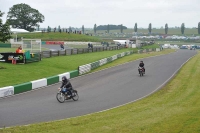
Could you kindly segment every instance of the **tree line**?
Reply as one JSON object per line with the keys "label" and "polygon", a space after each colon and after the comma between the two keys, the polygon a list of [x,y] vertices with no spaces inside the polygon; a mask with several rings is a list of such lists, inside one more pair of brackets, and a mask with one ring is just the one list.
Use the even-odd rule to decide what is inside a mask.
{"label": "tree line", "polygon": [[[36,30],[37,27],[39,31],[39,29],[40,25],[38,24],[44,22],[45,18],[37,9],[35,9],[24,3],[20,3],[22,4],[18,4],[14,5],[10,8],[8,13],[6,22],[3,24],[1,17],[2,17],[4,13],[0,11],[0,41],[3,42],[11,38],[10,25],[14,28],[19,28],[24,29],[31,32],[32,31]],[[128,28],[127,27],[122,25],[109,25],[111,24],[105,25],[101,25],[97,26],[95,23],[93,29],[95,34],[97,31],[98,30],[106,30],[107,34],[108,32],[109,34],[110,30],[120,30],[120,33],[123,33],[123,30]],[[184,34],[185,30],[185,25],[183,22],[181,25],[181,33]],[[152,32],[152,25],[150,22],[148,28],[149,34],[153,33]],[[135,23],[134,29],[134,33],[138,31],[138,27],[137,23]],[[166,22],[165,27],[165,34],[168,34],[168,25]],[[200,34],[200,21],[198,24],[198,34]],[[65,29],[67,33],[68,32],[72,32],[72,30],[70,26],[67,32],[67,28]],[[47,32],[48,32],[52,31],[50,26],[47,27]],[[85,30],[83,24],[82,28],[82,32],[84,35]],[[58,29],[61,33],[61,29],[59,25]],[[56,30],[56,28],[54,28],[54,33]]]}

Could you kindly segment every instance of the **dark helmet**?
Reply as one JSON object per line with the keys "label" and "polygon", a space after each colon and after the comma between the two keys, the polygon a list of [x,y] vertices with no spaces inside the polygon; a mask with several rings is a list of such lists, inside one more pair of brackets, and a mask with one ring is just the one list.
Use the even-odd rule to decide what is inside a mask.
{"label": "dark helmet", "polygon": [[142,63],[143,63],[143,61],[139,61]]}
{"label": "dark helmet", "polygon": [[62,81],[64,81],[68,79],[66,78],[68,77],[64,76],[62,77]]}

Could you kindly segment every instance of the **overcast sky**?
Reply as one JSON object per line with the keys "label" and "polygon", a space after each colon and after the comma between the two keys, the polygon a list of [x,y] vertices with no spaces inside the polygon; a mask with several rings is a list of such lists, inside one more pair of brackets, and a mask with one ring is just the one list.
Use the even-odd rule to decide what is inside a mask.
{"label": "overcast sky", "polygon": [[111,24],[118,25],[122,24],[132,29],[137,21],[138,27],[148,28],[149,23],[152,23],[152,28],[164,26],[167,22],[169,27],[180,26],[184,22],[186,27],[196,27],[200,21],[200,10],[199,6],[200,4],[200,0],[0,0],[0,10],[5,13],[3,17],[3,22],[5,22],[7,14],[9,8],[16,4],[24,3],[29,5],[33,8],[37,9],[39,12],[45,16],[45,21],[39,25],[42,27],[47,28],[47,26],[54,27],[58,27],[59,24],[63,28],[71,26],[76,28],[82,27],[83,24],[85,28],[93,28],[95,23],[98,25],[104,25]]}

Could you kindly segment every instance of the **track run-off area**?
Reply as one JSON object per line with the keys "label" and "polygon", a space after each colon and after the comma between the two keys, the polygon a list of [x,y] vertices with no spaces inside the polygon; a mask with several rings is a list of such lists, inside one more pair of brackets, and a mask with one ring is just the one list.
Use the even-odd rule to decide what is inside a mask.
{"label": "track run-off area", "polygon": [[192,50],[177,50],[179,51],[169,54],[152,57],[141,59],[145,62],[146,74],[141,78],[138,73],[138,65],[140,60],[138,60],[96,72],[71,79],[70,80],[74,88],[74,89],[78,90],[79,100],[77,101],[70,100],[63,103],[59,103],[56,99],[57,88],[59,88],[60,84],[53,85],[43,88],[25,93],[9,97],[0,99],[0,128],[21,125],[25,125],[34,123],[51,121],[56,120],[69,118],[88,114],[105,110],[126,104],[135,101],[144,97],[161,88],[180,68],[185,62],[196,54],[196,51]]}

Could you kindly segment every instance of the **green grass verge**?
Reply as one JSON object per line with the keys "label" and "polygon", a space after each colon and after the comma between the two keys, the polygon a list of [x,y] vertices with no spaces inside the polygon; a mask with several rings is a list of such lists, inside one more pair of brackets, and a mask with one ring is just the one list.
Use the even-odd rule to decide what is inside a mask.
{"label": "green grass verge", "polygon": [[[130,104],[103,112],[99,113],[94,113],[90,115],[58,121],[52,122],[35,124],[27,126],[21,126],[4,129],[0,131],[0,132],[5,133],[22,133],[27,132],[36,133],[43,133],[50,132],[48,133],[61,132],[86,133],[114,133],[112,132],[121,133],[179,133],[177,132],[186,133],[200,133],[200,127],[199,125],[200,121],[200,103],[199,99],[200,89],[200,84],[197,82],[200,77],[200,59],[200,53],[190,60],[178,73],[173,80],[172,80],[164,87],[160,90],[144,99],[135,102]],[[59,127],[63,124],[62,128]]]}
{"label": "green grass verge", "polygon": [[50,32],[52,33],[18,33],[17,36],[19,38],[23,37],[25,39],[41,39],[43,41],[82,41],[80,42],[84,41],[99,42],[103,41],[102,40],[98,38],[93,36],[89,36],[81,34],[75,34],[71,33],[71,34],[66,33],[62,32],[64,33],[54,32],[56,33]]}

